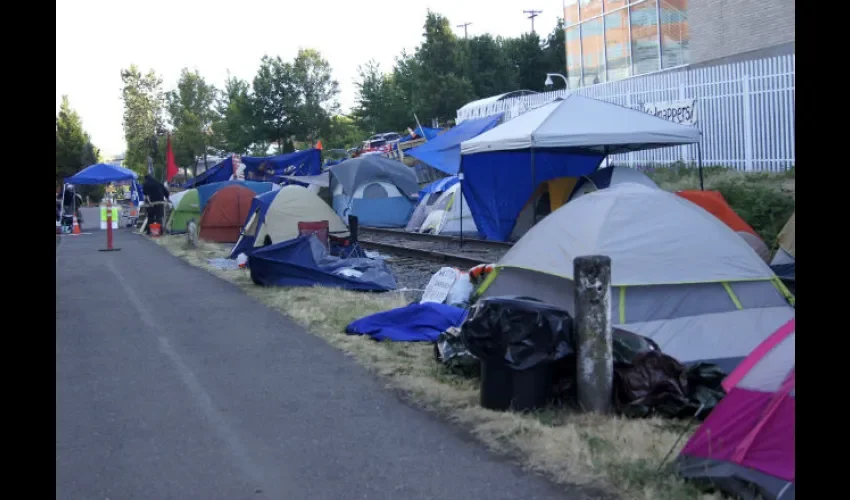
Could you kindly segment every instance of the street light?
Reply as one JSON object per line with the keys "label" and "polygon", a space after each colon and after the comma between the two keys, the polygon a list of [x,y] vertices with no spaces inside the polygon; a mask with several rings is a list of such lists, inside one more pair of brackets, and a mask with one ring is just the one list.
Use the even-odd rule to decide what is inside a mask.
{"label": "street light", "polygon": [[566,77],[563,75],[555,73],[547,73],[546,78],[544,84],[546,87],[550,87],[554,85],[553,84],[552,77],[555,76],[559,77],[564,80],[565,86],[565,87],[569,87],[568,81]]}

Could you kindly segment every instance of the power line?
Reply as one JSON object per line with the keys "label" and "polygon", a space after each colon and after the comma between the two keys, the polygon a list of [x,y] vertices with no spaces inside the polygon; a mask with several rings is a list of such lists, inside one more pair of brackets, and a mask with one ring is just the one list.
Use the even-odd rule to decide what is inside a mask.
{"label": "power line", "polygon": [[466,39],[468,35],[467,32],[467,27],[473,23],[470,22],[465,23],[460,25],[455,26],[461,28],[462,27],[464,30],[464,36]]}
{"label": "power line", "polygon": [[533,34],[535,32],[534,25],[534,18],[541,14],[543,10],[524,10],[523,12],[524,14],[528,14],[528,19],[532,20],[531,21],[531,30]]}

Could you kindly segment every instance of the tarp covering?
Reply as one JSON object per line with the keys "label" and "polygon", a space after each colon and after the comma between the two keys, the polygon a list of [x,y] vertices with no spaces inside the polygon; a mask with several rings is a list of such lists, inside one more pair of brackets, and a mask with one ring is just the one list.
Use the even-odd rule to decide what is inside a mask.
{"label": "tarp covering", "polygon": [[330,174],[341,184],[345,194],[351,196],[355,191],[357,187],[367,182],[378,181],[387,182],[394,185],[400,189],[402,193],[412,198],[419,188],[416,176],[412,169],[401,162],[376,155],[370,155],[348,160],[338,165],[332,166],[329,170]]}
{"label": "tarp covering", "polygon": [[137,174],[131,170],[119,166],[106,164],[97,164],[87,167],[71,177],[65,178],[65,182],[76,185],[109,184],[107,183],[134,180],[138,178]]}
{"label": "tarp covering", "polygon": [[461,161],[461,143],[491,129],[496,126],[501,118],[502,114],[471,120],[467,120],[446,132],[419,146],[406,151],[405,154],[413,157],[443,172],[453,175],[458,173]]}
{"label": "tarp covering", "polygon": [[518,217],[540,184],[548,181],[565,177],[578,177],[589,174],[596,170],[604,158],[602,154],[595,153],[583,154],[568,153],[560,150],[535,150],[532,155],[527,151],[507,151],[495,153],[467,155],[463,157],[463,171],[465,179],[462,183],[463,193],[480,233],[488,240],[507,241],[510,237]]}
{"label": "tarp covering", "polygon": [[587,152],[615,154],[677,145],[699,143],[702,132],[697,128],[680,124],[634,109],[576,94],[571,94],[523,114],[487,132],[464,142],[461,147],[463,155],[486,152],[550,148],[564,148]]}
{"label": "tarp covering", "polygon": [[199,209],[203,212],[208,202],[212,196],[225,187],[233,185],[240,185],[252,190],[257,194],[265,193],[273,190],[273,183],[267,182],[241,181],[233,180],[235,181],[226,181],[206,184],[197,188],[199,204]]}
{"label": "tarp covering", "polygon": [[440,193],[444,192],[460,181],[457,175],[453,175],[433,182],[418,191],[418,198],[420,202],[424,200],[426,196],[432,193]]}
{"label": "tarp covering", "polygon": [[423,138],[430,140],[438,136],[443,130],[438,128],[422,127],[417,127],[414,131],[415,136],[410,134],[407,135],[398,141],[401,142],[407,142],[416,139],[425,137]]}
{"label": "tarp covering", "polygon": [[[308,150],[268,157],[255,157],[245,156],[241,157],[241,162],[245,167],[244,174],[246,180],[253,181],[280,183],[283,175],[318,175],[321,171],[321,150],[313,148]],[[233,174],[233,166],[232,157],[230,157],[183,184],[184,188],[193,187],[216,182],[221,182],[229,180]]]}
{"label": "tarp covering", "polygon": [[428,302],[426,303],[414,303],[404,307],[378,313],[355,320],[346,327],[346,333],[353,335],[366,335],[378,341],[389,340],[400,342],[413,342],[418,341],[435,342],[441,333],[452,327],[459,327],[463,322],[466,316],[466,311],[461,308],[439,303]]}
{"label": "tarp covering", "polygon": [[331,256],[315,236],[311,235],[297,238],[254,250],[248,257],[248,265],[252,279],[256,284],[264,286],[313,286],[318,285],[352,290],[381,292],[395,290],[397,286],[395,278],[384,261],[365,258],[356,258],[342,259]]}
{"label": "tarp covering", "polygon": [[[284,180],[291,181],[295,183],[309,185],[314,185],[325,188],[328,188],[330,183],[329,178],[329,173],[325,172],[318,175],[302,176],[292,176],[286,175],[280,177]],[[336,163],[330,163],[327,165],[334,165],[342,162],[338,162]]]}

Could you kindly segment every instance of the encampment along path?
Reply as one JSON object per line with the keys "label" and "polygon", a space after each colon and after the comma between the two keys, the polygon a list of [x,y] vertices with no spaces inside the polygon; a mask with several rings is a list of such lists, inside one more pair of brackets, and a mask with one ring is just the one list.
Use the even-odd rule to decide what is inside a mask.
{"label": "encampment along path", "polygon": [[176,258],[151,241],[120,229],[115,236],[116,252],[99,252],[105,245],[105,233],[95,230],[93,234],[63,238],[57,250],[56,363],[56,429],[57,499],[138,498],[311,500],[316,499],[545,499],[584,498],[583,494],[559,487],[491,453],[467,435],[429,413],[409,406],[353,360],[280,314],[244,294],[237,287]]}

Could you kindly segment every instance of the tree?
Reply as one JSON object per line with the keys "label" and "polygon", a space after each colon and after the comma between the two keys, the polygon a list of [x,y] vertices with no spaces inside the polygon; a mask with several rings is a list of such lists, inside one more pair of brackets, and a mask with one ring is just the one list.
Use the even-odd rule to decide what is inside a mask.
{"label": "tree", "polygon": [[204,162],[204,167],[208,169],[207,158],[207,151],[213,141],[212,128],[216,121],[217,115],[213,106],[216,102],[217,94],[215,87],[207,83],[197,71],[192,72],[184,68],[178,81],[176,89],[166,93],[167,107],[174,130],[173,145],[175,152],[176,161],[185,165],[191,164],[193,176],[197,176],[197,157],[202,155]]}
{"label": "tree", "polygon": [[295,71],[292,64],[283,62],[279,56],[272,58],[268,56],[264,56],[257,74],[254,78],[252,104],[258,132],[256,139],[272,143],[277,143],[279,150],[286,151],[292,149],[291,140],[293,135],[299,128],[299,112],[298,108],[299,100],[299,92],[296,84]]}
{"label": "tree", "polygon": [[300,49],[293,65],[293,76],[296,89],[299,94],[298,107],[298,123],[296,137],[309,143],[314,144],[320,133],[329,131],[330,117],[337,112],[339,106],[336,97],[339,93],[338,82],[332,78],[332,71],[328,62],[315,49]]}
{"label": "tree", "polygon": [[165,100],[162,88],[162,80],[153,70],[149,70],[146,74],[142,74],[137,65],[131,65],[129,69],[122,70],[121,75],[123,84],[122,95],[124,106],[123,124],[127,148],[125,158],[125,165],[139,173],[145,173],[147,169],[147,159],[150,155],[154,161],[155,169],[161,172],[164,167],[164,155],[159,154],[160,149],[157,136],[164,134],[164,110]]}
{"label": "tree", "polygon": [[354,119],[348,116],[340,115],[335,115],[329,119],[329,131],[322,137],[324,149],[347,149],[355,146],[365,138],[368,134],[358,127]]}
{"label": "tree", "polygon": [[545,90],[544,82],[548,67],[544,57],[539,36],[534,32],[524,34],[518,38],[506,40],[505,47],[507,56],[517,71],[518,77],[517,82],[518,89],[526,90],[541,91]]}
{"label": "tree", "polygon": [[[564,23],[563,19],[559,18],[557,25],[553,31],[548,36],[543,49],[543,59],[547,69],[547,73],[553,73],[566,74],[566,49]],[[555,82],[555,88],[562,88],[563,82]]]}
{"label": "tree", "polygon": [[396,95],[398,89],[394,87],[393,79],[381,73],[380,66],[374,60],[370,60],[363,66],[357,67],[360,78],[355,84],[357,89],[356,103],[352,116],[358,127],[364,130],[367,135],[390,130],[398,130],[395,117],[398,113],[394,108],[399,104]]}
{"label": "tree", "polygon": [[86,148],[90,143],[89,135],[84,131],[81,118],[76,111],[72,109],[67,96],[63,94],[60,106],[60,110],[56,120],[56,185],[62,185],[64,178],[72,176],[85,167],[93,163],[86,163],[87,159],[84,155]]}
{"label": "tree", "polygon": [[217,146],[224,151],[242,154],[248,153],[252,145],[257,139],[257,131],[254,121],[250,84],[243,80],[228,76],[224,90],[221,94],[217,108],[219,118],[213,126]]}
{"label": "tree", "polygon": [[468,61],[468,75],[473,88],[474,97],[478,99],[517,90],[518,71],[509,57],[505,48],[506,41],[501,38],[494,38],[487,34],[460,41],[465,43],[469,56]]}

